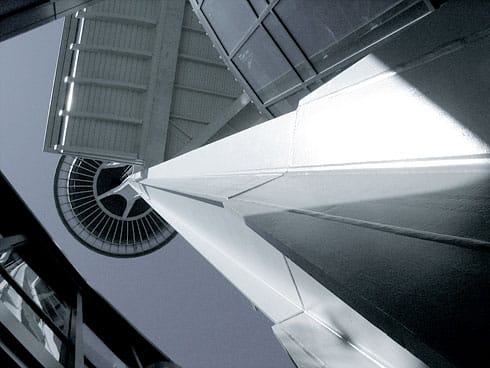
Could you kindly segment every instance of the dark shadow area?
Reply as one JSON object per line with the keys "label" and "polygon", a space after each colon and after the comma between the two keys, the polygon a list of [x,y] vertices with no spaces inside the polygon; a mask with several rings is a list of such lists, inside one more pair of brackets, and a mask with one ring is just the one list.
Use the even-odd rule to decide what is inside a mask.
{"label": "dark shadow area", "polygon": [[459,367],[487,366],[490,362],[487,356],[489,295],[490,291],[488,266],[490,259],[490,254],[447,245],[435,244],[370,230],[364,230],[347,225],[332,224],[318,218],[286,212],[247,218],[248,225],[330,290],[399,343],[431,366],[450,367],[448,361]]}
{"label": "dark shadow area", "polygon": [[[323,206],[321,205],[322,193],[318,193],[318,207],[276,211],[245,217],[247,225],[367,319],[431,367],[477,367],[490,365],[487,343],[490,330],[490,250],[489,246],[474,247],[424,237],[425,231],[487,241],[489,240],[490,182],[487,175],[469,184],[439,191]],[[403,226],[423,233],[420,237],[390,231],[390,226]],[[352,175],[349,180],[356,181],[359,191],[371,190]],[[356,224],[339,221],[335,218],[361,220]],[[380,228],[364,226],[363,221],[379,224]],[[239,205],[257,206],[244,202]],[[293,191],[290,196],[302,195]],[[313,191],[315,186],[306,185]]]}
{"label": "dark shadow area", "polygon": [[[477,367],[490,365],[487,343],[490,330],[490,253],[487,248],[472,249],[439,241],[412,237],[335,221],[299,211],[281,211],[246,217],[247,224],[316,279],[393,338],[431,366]],[[490,114],[490,38],[489,25],[490,3],[486,1],[448,1],[439,9],[391,39],[372,53],[392,70],[397,70],[435,51],[433,60],[402,72],[398,75],[485,142],[490,144],[490,132],[488,121]],[[347,203],[324,207],[306,208],[307,211],[432,232],[486,241],[490,241],[490,180],[483,178],[474,184],[440,191]],[[346,180],[355,181],[361,193],[372,177],[359,181],[348,176]]]}
{"label": "dark shadow area", "polygon": [[48,2],[47,0],[2,0],[0,8],[0,18],[8,16],[16,12],[20,12],[35,6]]}

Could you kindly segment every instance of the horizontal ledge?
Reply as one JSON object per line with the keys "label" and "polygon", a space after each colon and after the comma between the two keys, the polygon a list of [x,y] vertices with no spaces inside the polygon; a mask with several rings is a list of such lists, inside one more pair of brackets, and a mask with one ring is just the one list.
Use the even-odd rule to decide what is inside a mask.
{"label": "horizontal ledge", "polygon": [[202,34],[206,34],[205,30],[200,28],[197,28],[189,26],[183,26],[182,29],[188,31]]}
{"label": "horizontal ledge", "polygon": [[183,85],[181,84],[175,84],[174,87],[177,88],[196,92],[206,94],[212,95],[216,96],[235,100],[238,96],[235,96],[221,92],[212,90],[195,87]]}
{"label": "horizontal ledge", "polygon": [[147,86],[145,85],[119,81],[101,79],[97,79],[76,77],[65,77],[65,83],[72,83],[86,85],[93,85],[111,88],[124,89],[139,92],[143,92],[147,90]]}
{"label": "horizontal ledge", "polygon": [[188,198],[195,200],[215,206],[222,208],[224,208],[223,202],[198,195],[173,190],[148,184],[142,183],[143,187],[148,187],[167,192],[173,194]]}
{"label": "horizontal ledge", "polygon": [[171,119],[184,120],[199,124],[204,125],[208,125],[209,123],[210,122],[203,121],[196,118],[186,116],[175,114],[170,114],[169,118]]}
{"label": "horizontal ledge", "polygon": [[64,116],[76,118],[84,118],[98,120],[110,121],[115,122],[128,123],[138,125],[142,125],[143,121],[140,119],[131,118],[108,114],[102,114],[86,112],[78,111],[72,111],[60,110],[59,115]]}
{"label": "horizontal ledge", "polygon": [[414,228],[410,228],[383,223],[376,222],[350,217],[341,216],[304,209],[296,209],[286,209],[287,212],[321,219],[326,221],[339,223],[387,233],[406,237],[413,238],[460,247],[476,250],[486,251],[490,251],[490,242],[485,240],[458,236],[427,231]]}
{"label": "horizontal ledge", "polygon": [[158,22],[154,20],[141,17],[137,17],[120,14],[111,13],[103,12],[95,12],[92,11],[88,12],[79,12],[76,17],[80,19],[85,19],[98,20],[117,23],[122,23],[147,27],[154,27]]}
{"label": "horizontal ledge", "polygon": [[200,63],[217,67],[223,68],[227,68],[225,64],[219,61],[217,61],[192,55],[187,54],[183,53],[179,53],[178,56],[179,57],[183,59],[198,63]]}
{"label": "horizontal ledge", "polygon": [[131,164],[136,164],[140,165],[143,164],[143,160],[139,157],[137,153],[120,151],[114,151],[102,148],[94,148],[71,145],[56,145],[55,149],[58,152],[66,154],[68,153],[76,155],[82,157],[87,157],[100,160],[107,161],[121,162]]}
{"label": "horizontal ledge", "polygon": [[140,58],[149,59],[153,56],[151,52],[144,51],[132,49],[125,49],[112,47],[108,46],[92,45],[79,44],[73,43],[69,46],[71,50],[77,50],[83,52],[106,53],[124,56],[127,56]]}

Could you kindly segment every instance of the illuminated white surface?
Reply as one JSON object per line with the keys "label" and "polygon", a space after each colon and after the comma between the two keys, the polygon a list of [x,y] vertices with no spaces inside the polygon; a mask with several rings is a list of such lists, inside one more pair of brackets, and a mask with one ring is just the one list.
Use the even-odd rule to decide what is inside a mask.
{"label": "illuminated white surface", "polygon": [[295,314],[300,311],[300,302],[282,254],[245,225],[241,217],[227,210],[150,187],[146,187],[147,192],[151,199],[151,205],[158,213],[165,213],[166,218],[174,227],[200,253],[209,261],[265,314],[273,321],[278,322]]}
{"label": "illuminated white surface", "polygon": [[[489,246],[484,234],[472,234],[465,225],[464,213],[478,206],[463,196],[478,197],[490,174],[488,145],[483,138],[489,129],[467,118],[463,121],[429,98],[404,77],[405,70],[391,70],[371,56],[359,62],[353,69],[353,74],[326,85],[304,99],[296,112],[283,121],[275,119],[150,169],[146,177],[136,178],[140,191],[146,191],[147,199],[179,232],[267,315],[278,324],[274,329],[286,331],[288,347],[300,346],[302,351],[317,358],[305,362],[305,366],[320,367],[327,365],[338,367],[364,366],[418,368],[425,364],[360,315],[292,262],[287,265],[292,273],[286,276],[281,263],[268,253],[274,247],[262,238],[246,235],[248,229],[242,219],[249,215],[299,209],[317,216],[326,216],[358,225],[369,225],[372,230],[437,242],[457,240],[478,246]],[[479,41],[412,65],[408,72],[421,76],[430,74],[434,59],[447,70],[463,68],[464,60],[475,63],[475,53],[488,42],[488,37]],[[294,292],[279,280],[292,278],[299,299],[294,308],[290,308]],[[364,203],[382,199],[393,200],[392,213],[377,202],[363,208]],[[259,281],[235,270],[243,267],[259,278],[261,287],[251,287]],[[202,198],[223,201],[224,208],[203,203]],[[195,194],[202,199],[192,199],[179,194]],[[349,207],[341,206],[356,203],[352,214]],[[479,127],[482,137],[473,132]],[[343,336],[349,336],[348,341],[341,342]],[[335,233],[328,241],[336,241]],[[288,319],[280,323],[280,315]],[[254,246],[243,240],[248,237]],[[153,187],[174,191],[169,193]],[[444,195],[452,190],[457,194]]]}

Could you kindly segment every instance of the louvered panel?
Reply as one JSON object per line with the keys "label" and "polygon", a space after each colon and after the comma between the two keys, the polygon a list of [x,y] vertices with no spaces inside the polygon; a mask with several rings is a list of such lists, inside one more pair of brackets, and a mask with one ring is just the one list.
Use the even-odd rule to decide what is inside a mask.
{"label": "louvered panel", "polygon": [[[185,10],[183,26],[179,49],[179,56],[177,65],[171,111],[171,117],[180,119],[170,121],[172,125],[167,143],[166,158],[169,159],[208,142],[218,133],[226,132],[228,135],[237,130],[227,125],[233,120],[247,118],[251,118],[250,122],[236,122],[239,127],[254,125],[261,119],[257,114],[238,114],[243,107],[242,103],[246,98],[242,99],[242,88],[234,78],[232,74],[223,63],[212,43],[197,20],[188,3]],[[179,139],[178,143],[170,142],[170,139]],[[252,109],[256,110],[253,105]]]}
{"label": "louvered panel", "polygon": [[176,155],[189,144],[200,146],[208,141],[242,109],[241,101],[248,101],[241,88],[219,57],[217,52],[196,18],[189,3],[182,0],[108,0],[87,9],[68,19],[63,35],[45,141],[45,150],[85,157],[127,162],[151,166]]}
{"label": "louvered panel", "polygon": [[89,84],[85,85],[75,84],[74,94],[76,93],[77,97],[73,105],[72,110],[76,111],[80,111],[97,114],[106,114],[119,116],[123,119],[126,118],[141,119],[143,111],[142,105],[144,101],[145,94],[119,88],[103,87]]}
{"label": "louvered panel", "polygon": [[120,49],[126,49],[147,52],[152,52],[153,48],[155,33],[155,29],[133,24],[123,23],[115,21],[107,21],[89,18],[84,21],[84,30],[81,41],[82,44],[104,46]]}
{"label": "louvered panel", "polygon": [[193,119],[209,122],[215,117],[217,112],[220,111],[230,104],[230,100],[225,98],[215,96],[176,88],[174,91],[174,96],[172,114],[186,116]]}
{"label": "louvered panel", "polygon": [[150,19],[155,17],[159,12],[161,4],[161,0],[140,0],[136,1],[132,0],[110,0],[106,1],[103,1],[91,8],[93,11],[104,12],[115,14],[126,15],[137,18],[139,17],[144,18]]}
{"label": "louvered panel", "polygon": [[71,66],[62,68],[64,75],[57,74],[53,96],[57,95],[58,100],[52,102],[50,116],[44,149],[90,157],[99,157],[97,150],[108,154],[107,159],[125,161],[131,156],[132,163],[140,163],[144,162],[142,141],[151,117],[147,109],[152,106],[154,89],[150,75],[159,61],[162,43],[156,39],[161,36],[163,24],[160,19],[163,15],[160,9],[163,3],[161,0],[119,0],[101,2],[95,6],[80,12],[66,22],[60,54],[61,62]]}
{"label": "louvered panel", "polygon": [[182,32],[180,48],[179,52],[190,55],[194,55],[216,61],[216,62],[220,62],[219,55],[216,50],[212,47],[208,37],[204,32],[198,32],[188,29],[184,27],[183,32]]}
{"label": "louvered panel", "polygon": [[201,63],[189,61],[184,59],[180,59],[177,69],[176,80],[176,84],[192,86],[198,88],[206,89],[237,97],[241,92],[241,88],[234,80],[232,75],[225,69],[211,66]]}
{"label": "louvered panel", "polygon": [[171,119],[168,129],[168,135],[165,155],[169,159],[175,157],[181,150],[190,140],[177,125],[172,124],[172,120]]}
{"label": "louvered panel", "polygon": [[98,149],[115,152],[136,152],[138,147],[139,141],[140,128],[132,124],[117,122],[113,122],[94,119],[78,118],[70,118],[71,129],[67,130],[65,145],[68,151],[71,151],[69,147],[76,147],[80,148],[85,147],[94,150]]}
{"label": "louvered panel", "polygon": [[149,77],[149,70],[147,60],[140,59],[131,57],[97,53],[86,53],[83,58],[80,58],[77,69],[77,77],[82,77],[100,79],[112,80],[137,84],[147,84]]}

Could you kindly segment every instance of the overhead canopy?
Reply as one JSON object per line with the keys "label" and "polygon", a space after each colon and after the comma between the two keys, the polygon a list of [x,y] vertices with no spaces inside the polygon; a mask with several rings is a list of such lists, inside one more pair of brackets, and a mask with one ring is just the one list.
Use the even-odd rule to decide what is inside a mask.
{"label": "overhead canopy", "polygon": [[221,60],[209,39],[195,17],[189,4],[179,0],[158,1],[142,0],[102,1],[66,19],[62,39],[45,139],[45,151],[106,160],[151,166],[211,141],[251,126],[263,119]]}
{"label": "overhead canopy", "polygon": [[239,1],[219,0],[190,0],[199,19],[217,47],[223,59],[261,111],[270,117],[278,116],[296,109],[299,100],[371,51],[375,46],[402,29],[430,13],[434,8],[436,1],[420,0],[365,0],[361,1],[347,0],[268,0]]}

